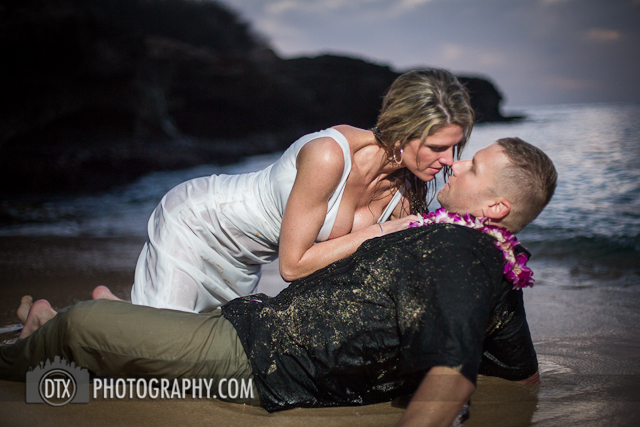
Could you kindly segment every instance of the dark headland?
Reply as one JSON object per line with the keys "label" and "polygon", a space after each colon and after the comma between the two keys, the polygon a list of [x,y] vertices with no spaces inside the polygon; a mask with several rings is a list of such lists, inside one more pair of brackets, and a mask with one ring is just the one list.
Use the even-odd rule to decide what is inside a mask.
{"label": "dark headland", "polygon": [[[217,3],[180,0],[5,0],[0,3],[0,42],[5,80],[0,91],[0,194],[6,200],[32,195],[71,194],[99,191],[128,182],[150,171],[178,169],[200,164],[236,162],[245,156],[282,150],[304,133],[343,123],[366,128],[374,126],[384,91],[401,72],[356,58],[327,55],[311,58],[279,59],[267,42],[227,7]],[[469,89],[479,122],[511,120],[500,113],[501,94],[489,80],[476,77],[460,77]]]}

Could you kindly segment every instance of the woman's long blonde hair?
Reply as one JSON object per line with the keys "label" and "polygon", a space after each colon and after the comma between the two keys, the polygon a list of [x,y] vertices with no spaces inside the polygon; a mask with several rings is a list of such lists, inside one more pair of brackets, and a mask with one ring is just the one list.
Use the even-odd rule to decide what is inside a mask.
{"label": "woman's long blonde hair", "polygon": [[[467,91],[454,75],[445,70],[435,69],[411,70],[399,76],[390,87],[385,95],[374,133],[378,144],[386,150],[389,159],[393,158],[394,151],[403,148],[412,140],[419,139],[423,145],[427,137],[452,124],[458,125],[463,129],[464,137],[455,147],[454,155],[458,159],[470,135],[475,117]],[[411,214],[426,212],[429,203],[435,194],[435,180],[423,182],[404,167],[390,176],[393,188],[398,188],[406,182],[405,196],[409,201]],[[445,175],[449,168],[445,167]]]}

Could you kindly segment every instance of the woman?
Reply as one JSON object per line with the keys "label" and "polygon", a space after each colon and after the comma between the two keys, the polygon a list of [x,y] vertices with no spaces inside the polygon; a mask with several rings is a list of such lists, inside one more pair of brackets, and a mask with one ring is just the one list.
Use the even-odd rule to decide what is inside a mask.
{"label": "woman", "polygon": [[[427,189],[440,169],[451,166],[455,152],[459,155],[471,132],[474,116],[466,91],[451,73],[441,70],[415,70],[402,75],[393,83],[385,97],[376,128],[367,130],[341,125],[305,136],[294,143],[276,163],[259,172],[237,175],[217,175],[191,180],[177,186],[165,195],[151,217],[148,226],[149,237],[138,260],[132,294],[132,303],[157,307],[199,312],[211,310],[238,296],[250,294],[260,281],[261,265],[279,258],[280,274],[287,282],[301,277],[353,253],[365,240],[407,228],[409,223],[420,219],[415,214],[427,211]],[[94,298],[116,298],[104,286],[94,290]]]}

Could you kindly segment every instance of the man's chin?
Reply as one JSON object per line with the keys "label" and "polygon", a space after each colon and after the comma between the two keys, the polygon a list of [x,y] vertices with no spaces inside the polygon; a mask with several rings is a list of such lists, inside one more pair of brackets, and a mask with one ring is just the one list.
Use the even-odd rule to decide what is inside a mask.
{"label": "man's chin", "polygon": [[437,193],[436,198],[438,202],[441,206],[442,207],[448,210],[445,194],[444,196],[444,189],[442,189]]}
{"label": "man's chin", "polygon": [[442,208],[443,208],[448,212],[453,213],[457,212],[455,205],[452,205],[446,196],[446,192],[443,191],[445,190],[441,190],[437,195],[436,197],[438,202]]}

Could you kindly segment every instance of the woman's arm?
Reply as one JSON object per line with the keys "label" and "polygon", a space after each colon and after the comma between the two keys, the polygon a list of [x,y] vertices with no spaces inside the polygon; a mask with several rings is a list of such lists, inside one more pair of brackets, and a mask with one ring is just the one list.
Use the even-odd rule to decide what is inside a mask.
{"label": "woman's arm", "polygon": [[[382,235],[380,226],[375,224],[337,238],[314,244],[326,216],[329,199],[339,184],[344,170],[344,155],[339,145],[332,138],[321,138],[308,142],[300,151],[297,158],[297,175],[283,215],[279,246],[279,265],[281,276],[288,282],[305,276],[336,261],[352,254],[364,241]],[[386,234],[407,228],[409,223],[418,220],[417,216],[411,216],[385,223],[383,227]]]}

